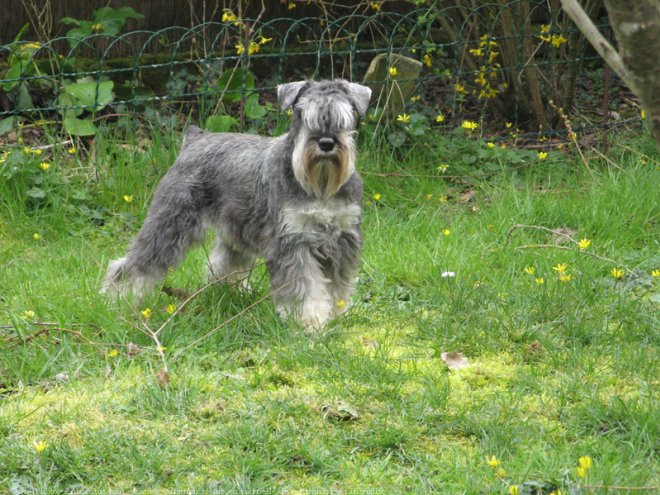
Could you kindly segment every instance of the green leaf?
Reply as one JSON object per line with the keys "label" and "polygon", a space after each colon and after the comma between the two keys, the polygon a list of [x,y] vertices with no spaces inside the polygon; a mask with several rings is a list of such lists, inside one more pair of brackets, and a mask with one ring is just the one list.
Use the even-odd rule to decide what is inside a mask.
{"label": "green leaf", "polygon": [[16,107],[19,110],[24,110],[34,108],[34,105],[26,83],[21,83],[18,87],[18,95]]}
{"label": "green leaf", "polygon": [[11,116],[0,121],[0,135],[3,135],[9,133],[13,128],[14,130],[16,117],[15,116]]}
{"label": "green leaf", "polygon": [[246,100],[245,110],[245,114],[247,118],[256,120],[263,118],[266,114],[268,110],[270,105],[263,105],[259,104],[259,98],[257,94],[254,94],[249,96]]}
{"label": "green leaf", "polygon": [[78,82],[69,84],[64,86],[64,92],[71,96],[76,105],[80,105],[88,107],[92,107],[96,106],[95,110],[100,110],[113,100],[114,96],[112,91],[114,83],[113,81],[106,81],[96,82],[93,81],[89,82]]}
{"label": "green leaf", "polygon": [[59,21],[67,25],[71,25],[80,26],[80,21],[77,20],[70,17],[64,17]]}
{"label": "green leaf", "polygon": [[94,135],[97,129],[91,119],[80,119],[76,117],[70,116],[66,116],[64,119],[64,127],[67,132],[73,135],[80,136],[87,136]]}
{"label": "green leaf", "polygon": [[223,73],[216,83],[219,89],[223,93],[221,97],[222,102],[226,104],[233,103],[240,101],[242,96],[243,81],[245,80],[245,94],[249,94],[254,88],[255,84],[253,75],[248,70],[247,72],[240,68],[233,69],[229,69]]}
{"label": "green leaf", "polygon": [[402,131],[395,131],[397,132],[393,132],[388,135],[388,140],[390,144],[394,147],[398,147],[404,144],[406,140],[406,134]]}
{"label": "green leaf", "polygon": [[213,132],[227,132],[231,130],[235,126],[239,123],[235,118],[228,115],[215,115],[207,118],[205,125],[206,130]]}

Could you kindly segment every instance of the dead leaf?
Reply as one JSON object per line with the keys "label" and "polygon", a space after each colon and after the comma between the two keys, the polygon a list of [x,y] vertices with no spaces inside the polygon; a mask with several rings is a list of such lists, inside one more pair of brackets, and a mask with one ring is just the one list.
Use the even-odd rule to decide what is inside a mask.
{"label": "dead leaf", "polygon": [[323,419],[328,419],[328,418],[341,421],[355,421],[360,417],[358,412],[355,407],[343,402],[339,402],[335,404],[325,404],[320,407],[320,410],[323,414]]}
{"label": "dead leaf", "polygon": [[572,238],[579,232],[575,229],[568,228],[562,227],[557,228],[553,229],[553,241],[555,245],[567,244],[572,242]]}
{"label": "dead leaf", "polygon": [[469,366],[469,362],[468,358],[464,356],[461,352],[455,351],[450,352],[445,352],[441,353],[441,359],[448,369],[453,370],[457,370],[465,368]]}
{"label": "dead leaf", "polygon": [[168,371],[164,369],[162,369],[157,372],[156,371],[156,376],[158,383],[161,388],[167,388],[168,385],[170,380]]}
{"label": "dead leaf", "polygon": [[126,348],[126,352],[129,357],[134,357],[141,352],[139,346],[131,342],[130,341]]}
{"label": "dead leaf", "polygon": [[460,194],[459,198],[461,202],[468,202],[473,201],[476,197],[476,191],[471,189],[470,189]]}
{"label": "dead leaf", "polygon": [[363,337],[362,342],[364,346],[369,347],[375,349],[379,347],[379,343],[377,341],[370,339],[366,337]]}
{"label": "dead leaf", "polygon": [[542,354],[545,350],[543,345],[537,340],[535,340],[526,347],[526,352],[528,356],[536,356]]}

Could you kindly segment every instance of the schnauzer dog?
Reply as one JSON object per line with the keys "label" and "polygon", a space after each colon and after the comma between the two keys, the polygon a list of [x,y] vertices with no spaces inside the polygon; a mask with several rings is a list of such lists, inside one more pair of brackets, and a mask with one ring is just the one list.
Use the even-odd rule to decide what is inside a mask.
{"label": "schnauzer dog", "polygon": [[206,227],[215,228],[217,235],[209,261],[210,277],[244,284],[257,257],[264,257],[271,277],[271,296],[281,317],[292,317],[305,327],[317,329],[348,308],[360,259],[362,236],[360,231],[362,182],[356,170],[356,151],[353,137],[359,118],[365,117],[371,94],[369,87],[341,80],[315,82],[301,81],[278,86],[277,93],[282,110],[293,110],[289,132],[276,138],[245,134],[210,133],[193,126],[187,130],[179,156],[157,187],[144,224],[128,249],[127,255],[110,263],[103,291],[118,291],[139,296],[166,276],[168,269],[181,263],[188,248],[203,241]]}

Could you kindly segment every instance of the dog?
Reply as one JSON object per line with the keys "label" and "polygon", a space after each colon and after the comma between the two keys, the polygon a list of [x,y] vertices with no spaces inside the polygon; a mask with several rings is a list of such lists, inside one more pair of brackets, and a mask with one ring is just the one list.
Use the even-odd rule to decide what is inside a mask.
{"label": "dog", "polygon": [[245,284],[257,257],[265,259],[271,282],[270,295],[281,317],[293,319],[308,329],[320,329],[330,320],[348,309],[359,265],[362,245],[361,220],[362,181],[356,169],[356,147],[354,138],[359,121],[367,112],[372,90],[365,86],[338,79],[319,81],[301,81],[278,85],[277,94],[282,111],[293,111],[287,134],[274,138],[248,134],[206,132],[192,125],[186,132],[179,156],[158,185],[143,225],[131,243],[125,256],[110,263],[102,292],[117,292],[141,296],[166,276],[169,269],[178,265],[190,247],[203,242],[207,226],[216,230],[217,236],[208,262],[210,278]]}

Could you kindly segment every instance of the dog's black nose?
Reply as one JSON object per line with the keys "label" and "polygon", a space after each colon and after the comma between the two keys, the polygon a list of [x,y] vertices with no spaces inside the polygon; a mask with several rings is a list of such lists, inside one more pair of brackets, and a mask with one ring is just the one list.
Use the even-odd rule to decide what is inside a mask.
{"label": "dog's black nose", "polygon": [[319,148],[324,152],[329,152],[333,150],[335,146],[335,142],[333,138],[325,137],[321,137],[318,141]]}

